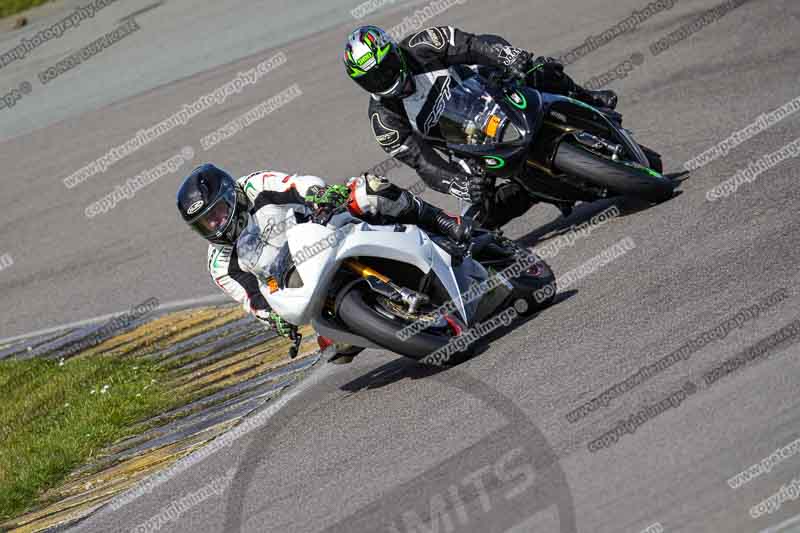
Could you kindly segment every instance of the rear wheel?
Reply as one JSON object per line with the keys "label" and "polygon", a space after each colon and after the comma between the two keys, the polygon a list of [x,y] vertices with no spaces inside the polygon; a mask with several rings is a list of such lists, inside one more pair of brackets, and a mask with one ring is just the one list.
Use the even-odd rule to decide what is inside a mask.
{"label": "rear wheel", "polygon": [[653,169],[647,169],[633,164],[616,161],[567,142],[562,142],[559,146],[554,161],[554,166],[561,171],[587,180],[608,190],[614,194],[643,199],[655,203],[665,201],[673,196],[674,184],[667,178],[661,175]]}

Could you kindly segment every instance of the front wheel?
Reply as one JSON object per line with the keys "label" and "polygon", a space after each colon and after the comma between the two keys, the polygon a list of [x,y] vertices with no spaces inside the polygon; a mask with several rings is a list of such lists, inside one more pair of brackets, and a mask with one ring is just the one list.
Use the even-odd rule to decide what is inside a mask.
{"label": "front wheel", "polygon": [[554,161],[554,166],[560,171],[589,181],[617,195],[639,198],[654,203],[663,202],[673,196],[674,184],[667,178],[652,170],[620,161],[614,161],[608,158],[567,142],[562,142],[559,146]]}
{"label": "front wheel", "polygon": [[391,303],[383,300],[380,296],[362,286],[356,285],[343,296],[338,308],[338,316],[352,332],[370,340],[384,348],[399,354],[418,360],[446,345],[458,331],[454,331],[449,325],[439,328],[429,328],[405,339],[400,332],[413,321],[401,318],[391,307]]}

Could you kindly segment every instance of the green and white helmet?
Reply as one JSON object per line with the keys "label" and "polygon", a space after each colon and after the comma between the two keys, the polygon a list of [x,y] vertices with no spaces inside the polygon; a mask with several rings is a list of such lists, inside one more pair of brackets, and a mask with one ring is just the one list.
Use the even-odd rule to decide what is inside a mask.
{"label": "green and white helmet", "polygon": [[381,96],[399,97],[408,89],[407,85],[410,77],[402,52],[389,34],[375,26],[363,26],[352,32],[349,36],[345,47],[344,62],[348,74],[356,83],[369,92]]}

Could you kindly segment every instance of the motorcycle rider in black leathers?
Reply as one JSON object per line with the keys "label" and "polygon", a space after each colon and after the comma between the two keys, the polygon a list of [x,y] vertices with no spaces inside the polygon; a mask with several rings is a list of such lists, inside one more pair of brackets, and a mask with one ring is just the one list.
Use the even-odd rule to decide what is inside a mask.
{"label": "motorcycle rider in black leathers", "polygon": [[[377,142],[387,153],[416,170],[430,188],[481,205],[486,187],[480,166],[472,162],[453,163],[443,158],[424,140],[424,136],[437,127],[438,117],[449,94],[449,79],[455,72],[462,78],[464,68],[475,70],[481,67],[503,72],[542,91],[570,96],[594,106],[613,110],[617,105],[617,95],[612,91],[592,91],[582,88],[563,72],[563,66],[551,58],[541,57],[534,60],[529,52],[513,47],[504,39],[494,36],[479,36],[448,26],[432,27],[405,38],[398,44],[386,32],[374,26],[365,26],[357,29],[349,35],[344,54],[344,62],[349,76],[372,95],[369,108],[371,126]],[[483,213],[485,226],[495,228],[523,214],[536,202],[515,183],[511,182],[498,187],[494,193],[492,213]],[[564,214],[568,215],[572,205],[558,204]]]}

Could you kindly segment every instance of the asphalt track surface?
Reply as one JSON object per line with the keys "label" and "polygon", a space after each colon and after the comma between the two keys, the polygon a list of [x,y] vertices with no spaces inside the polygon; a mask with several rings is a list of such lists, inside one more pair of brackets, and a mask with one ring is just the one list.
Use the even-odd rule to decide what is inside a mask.
{"label": "asphalt track surface", "polygon": [[[525,531],[640,532],[657,523],[651,531],[756,532],[792,519],[800,510],[797,500],[786,499],[775,512],[753,519],[749,509],[791,483],[800,468],[800,458],[793,456],[736,490],[725,481],[800,436],[797,344],[791,338],[755,362],[708,386],[702,374],[796,319],[799,312],[796,159],[787,160],[719,201],[707,202],[705,192],[761,156],[800,137],[800,123],[794,114],[695,173],[676,198],[653,208],[625,214],[550,259],[558,275],[570,271],[627,236],[636,247],[570,287],[553,307],[492,341],[481,355],[456,369],[436,373],[387,352],[367,351],[348,366],[321,365],[274,413],[268,411],[248,433],[116,509],[106,508],[76,527],[81,531],[206,531]],[[277,21],[290,2],[240,3],[213,10],[214,3],[168,2],[135,18],[142,29],[49,86],[40,87],[0,117],[12,138],[0,144],[2,247],[16,262],[0,273],[4,336],[123,309],[155,295],[165,302],[210,294],[202,244],[178,221],[172,203],[181,172],[163,177],[104,215],[86,220],[83,208],[126,180],[192,144],[196,162],[210,159],[238,174],[265,167],[340,177],[352,175],[385,157],[369,135],[365,96],[343,76],[338,56],[352,6],[304,8],[316,32],[286,35],[285,44],[264,44],[261,34],[281,31]],[[798,95],[800,4],[787,0],[751,0],[656,57],[647,49],[651,43],[699,17],[717,4],[711,0],[679,0],[675,5],[568,67],[579,81],[606,72],[639,51],[645,60],[624,79],[614,81],[628,125],[642,142],[660,150],[670,170]],[[506,35],[514,43],[551,56],[565,52],[647,6],[641,1],[563,0],[559,2],[464,2],[429,22]],[[288,62],[250,88],[77,187],[68,190],[60,180],[114,146],[282,49]],[[566,413],[773,292],[785,288],[789,297],[577,422],[567,421]],[[304,95],[206,153],[198,145],[202,136],[296,82]],[[587,445],[635,412],[672,394],[690,380],[698,390],[607,448],[591,453]],[[534,244],[608,206],[584,205],[565,223],[551,206],[536,208],[510,231]],[[74,31],[31,59],[47,65],[112,28],[115,19],[147,6],[147,1],[109,6],[107,25]],[[127,96],[132,83],[81,99],[80,89],[106,77],[99,66],[141,72],[151,86]],[[423,3],[388,5],[367,20],[390,27]],[[169,506],[214,482],[220,493],[177,512]],[[207,58],[213,27],[225,35],[226,50]],[[34,108],[51,105],[63,110],[59,122],[47,123]],[[4,87],[28,68],[23,61],[18,70],[0,70]],[[391,175],[406,186],[417,180],[404,168]],[[181,69],[169,64],[173,49],[181,58]],[[252,21],[257,15],[269,23],[269,32]],[[429,192],[425,197],[453,206],[449,200]]]}

